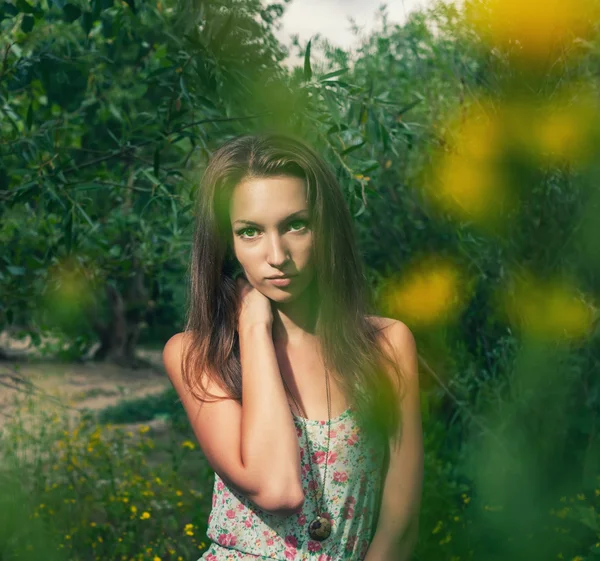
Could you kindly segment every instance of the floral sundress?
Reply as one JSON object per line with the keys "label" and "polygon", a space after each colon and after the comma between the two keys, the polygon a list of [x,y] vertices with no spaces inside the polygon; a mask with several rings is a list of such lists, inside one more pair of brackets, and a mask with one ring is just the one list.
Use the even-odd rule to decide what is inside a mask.
{"label": "floral sundress", "polygon": [[[301,512],[288,516],[273,515],[263,511],[242,494],[231,488],[215,473],[211,512],[208,521],[207,537],[213,542],[198,561],[257,561],[261,559],[272,559],[284,561],[337,561],[346,560],[359,561],[364,558],[374,534],[382,482],[382,468],[384,457],[384,447],[368,444],[355,420],[351,406],[338,417],[331,419],[330,449],[324,503],[326,510],[325,515],[332,523],[332,534],[324,541],[313,541],[308,534],[308,525],[315,517],[317,511],[313,478],[318,466],[319,488],[323,489],[327,443],[327,421],[305,419],[293,415],[300,446],[302,482],[305,498]],[[304,426],[307,431],[310,450],[312,454],[313,475],[310,471]]]}

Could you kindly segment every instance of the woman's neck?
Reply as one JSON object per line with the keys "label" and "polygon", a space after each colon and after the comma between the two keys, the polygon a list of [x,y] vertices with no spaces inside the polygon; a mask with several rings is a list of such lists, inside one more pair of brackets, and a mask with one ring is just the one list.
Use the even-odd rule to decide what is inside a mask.
{"label": "woman's neck", "polygon": [[274,343],[284,346],[292,345],[306,341],[315,337],[316,323],[318,308],[318,304],[316,296],[313,290],[309,286],[295,301],[288,303],[281,303],[273,302],[272,306],[273,316],[272,334]]}

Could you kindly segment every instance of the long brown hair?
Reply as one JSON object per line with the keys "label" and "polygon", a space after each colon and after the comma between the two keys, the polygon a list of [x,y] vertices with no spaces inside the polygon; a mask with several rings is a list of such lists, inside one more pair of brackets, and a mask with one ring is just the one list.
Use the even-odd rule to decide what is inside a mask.
{"label": "long brown hair", "polygon": [[[362,427],[375,439],[399,437],[402,416],[398,407],[402,376],[389,346],[384,350],[380,330],[366,316],[374,315],[373,296],[370,292],[356,245],[352,219],[341,189],[333,173],[323,159],[303,141],[292,136],[275,133],[236,136],[214,152],[203,174],[197,193],[196,218],[189,273],[188,312],[185,330],[189,339],[182,364],[184,381],[195,396],[202,401],[207,393],[199,374],[203,372],[225,390],[230,397],[241,403],[242,379],[237,328],[237,293],[235,276],[238,264],[233,252],[229,210],[229,203],[233,190],[243,179],[251,177],[293,176],[304,179],[307,190],[313,239],[316,290],[318,303],[316,334],[320,341],[325,366],[341,375],[341,389],[351,404]],[[386,362],[391,366],[398,383],[383,371]],[[202,395],[194,393],[194,384],[202,388]]]}

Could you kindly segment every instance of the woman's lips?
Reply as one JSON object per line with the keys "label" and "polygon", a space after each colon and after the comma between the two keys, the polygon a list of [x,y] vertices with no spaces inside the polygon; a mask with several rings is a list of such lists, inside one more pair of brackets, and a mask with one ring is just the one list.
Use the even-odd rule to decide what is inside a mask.
{"label": "woman's lips", "polygon": [[291,276],[289,277],[265,279],[274,285],[277,286],[285,286],[289,285],[292,281],[294,277],[295,276]]}

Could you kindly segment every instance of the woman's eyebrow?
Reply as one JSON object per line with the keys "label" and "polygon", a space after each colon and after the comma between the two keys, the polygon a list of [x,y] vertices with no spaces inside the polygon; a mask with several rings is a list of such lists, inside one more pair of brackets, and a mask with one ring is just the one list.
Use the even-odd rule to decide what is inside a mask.
{"label": "woman's eyebrow", "polygon": [[[293,213],[289,215],[280,222],[280,224],[288,221],[292,218],[308,213],[308,210],[303,209]],[[248,220],[242,219],[234,220],[234,224],[239,223],[247,225],[256,226],[262,226],[261,224]]]}

